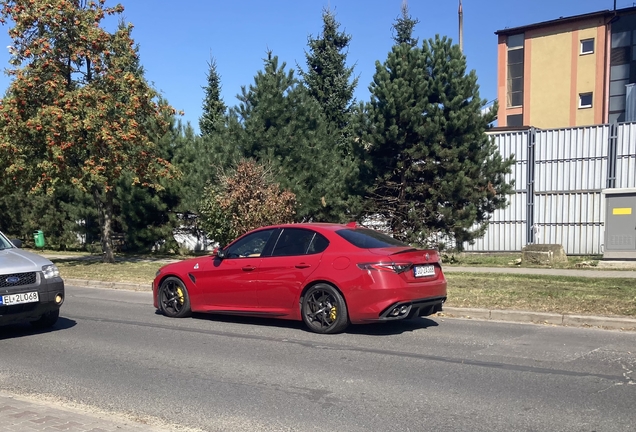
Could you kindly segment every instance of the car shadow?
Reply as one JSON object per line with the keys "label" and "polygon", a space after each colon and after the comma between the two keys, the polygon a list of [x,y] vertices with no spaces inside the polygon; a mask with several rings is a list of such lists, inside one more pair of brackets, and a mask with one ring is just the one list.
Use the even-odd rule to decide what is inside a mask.
{"label": "car shadow", "polygon": [[53,327],[46,329],[36,329],[28,323],[12,324],[0,327],[0,340],[5,340],[48,333],[60,331],[69,329],[75,326],[77,322],[71,319],[60,317],[57,322]]}
{"label": "car shadow", "polygon": [[416,317],[416,318],[401,320],[359,325],[353,325],[347,328],[345,333],[350,334],[355,334],[373,336],[386,336],[397,335],[431,327],[437,327],[439,324],[432,319],[420,317]]}
{"label": "car shadow", "polygon": [[284,320],[267,317],[257,317],[238,315],[234,315],[197,313],[193,313],[191,318],[216,322],[220,322],[251,325],[270,327],[284,328],[304,330],[306,329],[304,323],[299,321]]}
{"label": "car shadow", "polygon": [[[397,335],[414,331],[438,326],[437,322],[428,318],[419,317],[414,319],[392,321],[386,322],[355,325],[351,325],[342,333],[349,334],[377,336],[386,336]],[[309,333],[314,333],[301,321],[297,321],[277,319],[266,317],[253,317],[238,315],[228,315],[197,313],[193,313],[191,318],[216,322],[220,322],[281,328],[294,329]],[[156,311],[157,314],[163,314],[159,311]]]}

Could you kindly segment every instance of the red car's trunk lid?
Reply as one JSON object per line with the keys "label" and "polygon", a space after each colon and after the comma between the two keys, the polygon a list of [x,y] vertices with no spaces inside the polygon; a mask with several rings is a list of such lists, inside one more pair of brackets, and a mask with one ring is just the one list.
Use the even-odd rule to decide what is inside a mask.
{"label": "red car's trunk lid", "polygon": [[378,256],[378,262],[384,262],[386,263],[393,262],[397,264],[408,263],[412,264],[411,268],[399,274],[409,282],[418,282],[428,280],[436,279],[443,274],[439,259],[438,251],[429,249],[427,250],[398,246],[395,247],[379,248],[367,249],[372,253]]}
{"label": "red car's trunk lid", "polygon": [[439,261],[439,256],[437,250],[426,250],[406,247],[398,246],[393,247],[367,249],[370,252],[380,256],[384,256],[389,260],[396,261],[409,261],[414,263],[435,263]]}

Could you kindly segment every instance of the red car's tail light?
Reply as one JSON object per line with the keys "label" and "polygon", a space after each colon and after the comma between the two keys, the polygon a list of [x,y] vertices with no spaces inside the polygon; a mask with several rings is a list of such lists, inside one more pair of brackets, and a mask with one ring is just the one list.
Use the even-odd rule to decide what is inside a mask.
{"label": "red car's tail light", "polygon": [[356,265],[361,269],[366,270],[375,270],[380,271],[391,272],[399,274],[404,272],[408,270],[412,267],[412,263],[408,262],[401,262],[399,263],[394,262],[390,263],[360,263]]}

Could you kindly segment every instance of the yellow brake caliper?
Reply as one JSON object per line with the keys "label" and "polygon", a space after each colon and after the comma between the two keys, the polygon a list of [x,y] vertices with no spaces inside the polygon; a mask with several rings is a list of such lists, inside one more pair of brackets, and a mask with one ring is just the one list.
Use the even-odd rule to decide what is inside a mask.
{"label": "yellow brake caliper", "polygon": [[330,310],[330,318],[332,321],[336,320],[337,314],[337,310],[336,306],[332,306],[332,308]]}
{"label": "yellow brake caliper", "polygon": [[177,289],[177,293],[178,299],[180,305],[183,305],[185,300],[183,291],[182,290],[179,286]]}

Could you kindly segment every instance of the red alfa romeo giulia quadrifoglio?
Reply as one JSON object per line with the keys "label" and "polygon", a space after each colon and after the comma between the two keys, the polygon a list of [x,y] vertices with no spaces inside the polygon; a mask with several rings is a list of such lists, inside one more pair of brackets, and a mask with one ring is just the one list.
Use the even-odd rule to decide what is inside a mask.
{"label": "red alfa romeo giulia quadrifoglio", "polygon": [[170,317],[186,317],[192,312],[260,316],[304,321],[311,330],[320,333],[334,333],[342,331],[350,324],[388,321],[430,315],[441,310],[446,298],[446,282],[437,251],[414,248],[380,232],[358,226],[354,222],[348,225],[315,223],[265,226],[245,234],[211,256],[198,257],[167,265],[159,270],[153,283],[154,306]]}

